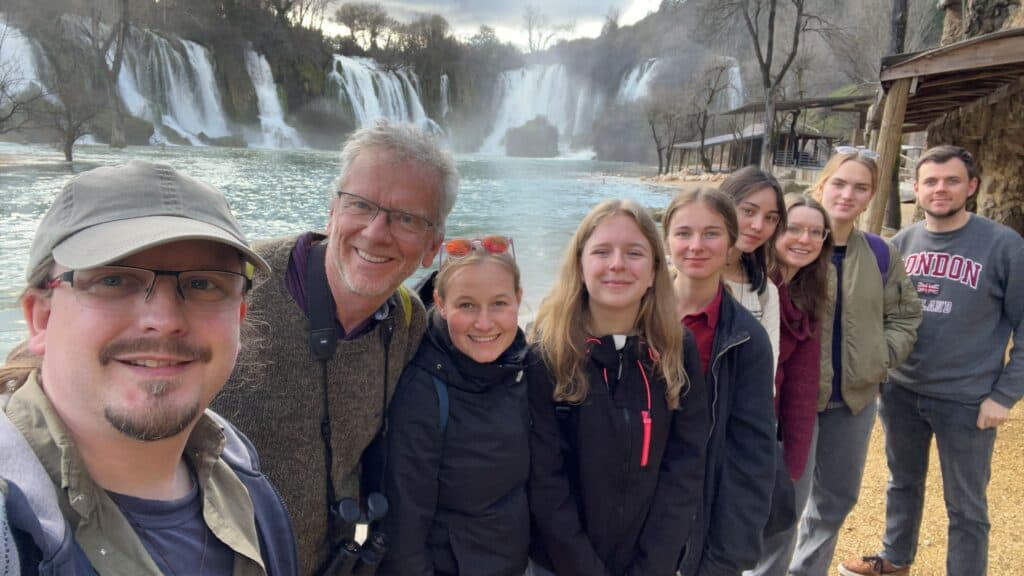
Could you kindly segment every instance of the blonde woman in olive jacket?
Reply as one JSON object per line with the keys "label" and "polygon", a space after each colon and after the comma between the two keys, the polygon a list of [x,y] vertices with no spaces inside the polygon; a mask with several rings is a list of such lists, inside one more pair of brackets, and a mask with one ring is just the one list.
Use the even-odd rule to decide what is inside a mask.
{"label": "blonde woman in olive jacket", "polygon": [[876,395],[888,369],[898,365],[910,354],[922,316],[921,306],[896,249],[876,237],[871,239],[855,228],[856,220],[867,207],[875,191],[878,173],[873,152],[843,147],[826,165],[812,191],[830,214],[835,245],[833,259],[836,275],[829,306],[833,316],[822,321],[822,385],[819,392],[818,417],[808,463],[809,497],[798,528],[796,548],[789,566],[790,576],[818,576],[829,571],[840,527],[858,499],[868,444],[877,412]]}

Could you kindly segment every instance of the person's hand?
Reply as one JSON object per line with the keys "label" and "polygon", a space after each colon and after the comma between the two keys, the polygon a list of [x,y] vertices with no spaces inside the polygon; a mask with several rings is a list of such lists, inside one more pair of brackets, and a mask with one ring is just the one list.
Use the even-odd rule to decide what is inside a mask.
{"label": "person's hand", "polygon": [[977,427],[982,430],[997,427],[1007,420],[1010,410],[990,398],[986,398],[980,405],[977,422]]}

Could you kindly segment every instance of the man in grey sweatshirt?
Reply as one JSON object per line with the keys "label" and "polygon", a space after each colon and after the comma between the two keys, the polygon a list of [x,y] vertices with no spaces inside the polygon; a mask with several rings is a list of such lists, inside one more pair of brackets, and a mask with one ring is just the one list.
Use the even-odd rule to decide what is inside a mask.
{"label": "man in grey sweatshirt", "polygon": [[[925,311],[913,352],[902,365],[890,371],[888,381],[882,388],[880,414],[886,435],[886,452],[890,476],[887,492],[886,527],[881,554],[842,563],[840,573],[849,576],[907,574],[915,556],[921,520],[931,438],[936,437],[949,523],[946,573],[961,576],[984,575],[987,567],[989,525],[986,494],[997,427],[1007,419],[1010,410],[1024,393],[1024,239],[1012,229],[966,211],[965,203],[978,189],[978,168],[969,152],[956,146],[939,146],[924,152],[916,167],[915,195],[926,219],[898,233],[892,242],[901,252],[907,272],[919,294]],[[1014,346],[1008,363],[1003,360],[1012,333]]]}

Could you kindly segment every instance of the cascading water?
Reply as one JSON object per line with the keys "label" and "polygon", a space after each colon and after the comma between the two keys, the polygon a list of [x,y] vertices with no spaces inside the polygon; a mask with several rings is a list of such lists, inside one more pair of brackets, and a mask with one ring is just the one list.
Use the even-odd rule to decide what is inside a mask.
{"label": "cascading water", "polygon": [[447,73],[442,73],[440,80],[440,104],[441,118],[443,119],[447,117],[450,110],[449,79]]}
{"label": "cascading water", "polygon": [[264,56],[248,49],[245,53],[246,66],[256,92],[261,128],[261,137],[256,141],[250,141],[251,145],[268,148],[297,148],[303,146],[301,138],[295,129],[287,124],[284,120],[277,90],[269,64]]}
{"label": "cascading water", "polygon": [[380,118],[412,123],[422,128],[440,132],[439,126],[427,116],[422,105],[418,89],[418,79],[414,73],[403,69],[395,71],[382,70],[374,60],[361,57],[351,57],[335,54],[331,70],[328,75],[328,83],[337,90],[337,97],[344,110],[350,112],[356,127],[363,127]]}
{"label": "cascading water", "polygon": [[48,67],[44,56],[35,41],[25,36],[16,28],[8,24],[4,16],[0,14],[0,38],[3,50],[0,54],[0,73],[6,82],[7,94],[0,95],[0,104],[7,95],[15,96],[33,90],[46,91],[42,76],[42,70]]}
{"label": "cascading water", "polygon": [[651,58],[631,70],[622,81],[616,96],[616,101],[620,103],[628,103],[635,102],[645,97],[649,92],[650,86],[658,72],[659,62],[657,59]]}
{"label": "cascading water", "polygon": [[730,65],[728,72],[728,88],[726,92],[726,109],[730,110],[741,107],[744,103],[745,98],[742,78],[739,61],[731,57],[725,57]]}
{"label": "cascading water", "polygon": [[210,55],[206,48],[191,41],[179,39],[172,41],[147,30],[131,27],[125,47],[124,60],[118,79],[118,88],[127,111],[132,115],[152,122],[156,131],[154,141],[165,141],[161,126],[173,130],[194,145],[204,144],[200,134],[213,138],[231,135],[224,113]]}
{"label": "cascading water", "polygon": [[485,140],[479,151],[491,154],[504,154],[502,142],[508,130],[522,125],[538,116],[542,116],[558,130],[560,140],[569,144],[574,137],[589,132],[595,115],[603,103],[599,96],[595,96],[588,81],[570,77],[562,64],[550,65],[534,65],[504,72],[499,78],[494,99],[500,103],[491,134]]}

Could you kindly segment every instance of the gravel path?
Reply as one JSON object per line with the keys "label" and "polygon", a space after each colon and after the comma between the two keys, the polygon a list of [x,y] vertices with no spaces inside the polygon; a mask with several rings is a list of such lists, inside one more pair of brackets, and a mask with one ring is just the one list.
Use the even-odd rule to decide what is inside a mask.
{"label": "gravel path", "polygon": [[[992,476],[988,491],[990,522],[989,576],[1024,576],[1024,535],[1021,531],[1024,526],[1024,407],[1019,403],[1011,413],[1010,419],[999,428],[993,457]],[[843,560],[876,553],[880,548],[884,524],[885,490],[888,474],[884,451],[884,436],[880,423],[876,423],[871,442],[859,503],[848,518],[841,532],[831,574],[838,574],[837,565]],[[942,482],[937,453],[933,443],[930,462],[924,514],[917,557],[912,572],[913,576],[940,576],[945,574],[945,560],[947,545],[947,519],[942,493]]]}

